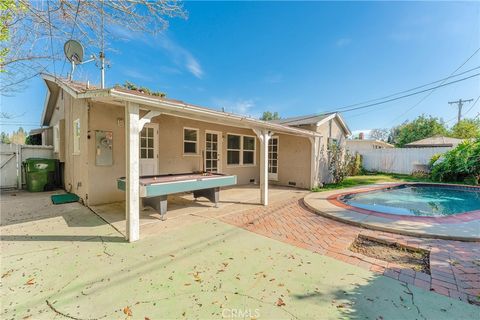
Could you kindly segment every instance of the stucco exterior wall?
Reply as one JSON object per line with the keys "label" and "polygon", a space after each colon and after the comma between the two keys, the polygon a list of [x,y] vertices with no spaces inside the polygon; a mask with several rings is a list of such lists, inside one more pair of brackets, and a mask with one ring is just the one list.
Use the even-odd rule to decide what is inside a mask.
{"label": "stucco exterior wall", "polygon": [[[125,176],[126,169],[125,164],[126,157],[125,154],[125,126],[119,126],[117,119],[123,119],[125,115],[123,106],[119,106],[100,103],[91,103],[89,111],[90,118],[89,121],[89,134],[90,138],[87,140],[88,150],[88,178],[90,182],[88,198],[88,203],[92,205],[111,202],[120,201],[125,199],[125,193],[117,189],[117,178]],[[105,131],[111,131],[113,135],[112,151],[113,153],[113,164],[110,166],[96,166],[96,142],[95,138],[96,130]]]}
{"label": "stucco exterior wall", "polygon": [[310,177],[311,169],[311,143],[309,139],[304,137],[300,137],[282,134],[278,134],[279,143],[278,150],[278,181],[271,181],[272,184],[283,185],[291,185],[293,182],[295,187],[309,189],[311,181]]}
{"label": "stucco exterior wall", "polygon": [[310,125],[301,126],[301,128],[309,130],[314,131],[322,135],[320,139],[320,155],[319,160],[320,162],[318,166],[319,168],[319,182],[324,184],[332,182],[332,178],[328,168],[329,161],[328,158],[328,147],[329,139],[335,139],[341,148],[345,148],[346,144],[346,136],[344,131],[342,127],[335,117],[327,122],[322,124],[318,126],[314,124]]}
{"label": "stucco exterior wall", "polygon": [[[76,194],[86,203],[88,203],[88,188],[89,184],[88,175],[88,171],[89,167],[88,162],[88,148],[87,144],[88,122],[88,105],[86,99],[72,99],[70,95],[64,94],[63,98],[65,111],[65,155],[64,177],[65,189]],[[74,155],[73,138],[73,121],[80,118],[80,153]]]}

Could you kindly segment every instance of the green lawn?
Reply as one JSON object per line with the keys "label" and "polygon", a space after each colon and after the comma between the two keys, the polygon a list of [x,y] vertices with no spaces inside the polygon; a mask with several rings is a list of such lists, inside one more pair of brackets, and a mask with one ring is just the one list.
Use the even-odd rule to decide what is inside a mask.
{"label": "green lawn", "polygon": [[312,189],[317,192],[346,188],[377,183],[386,182],[431,182],[430,178],[420,177],[415,177],[410,175],[398,174],[372,174],[370,175],[363,175],[353,176],[345,178],[342,182],[335,184],[327,184],[320,188]]}

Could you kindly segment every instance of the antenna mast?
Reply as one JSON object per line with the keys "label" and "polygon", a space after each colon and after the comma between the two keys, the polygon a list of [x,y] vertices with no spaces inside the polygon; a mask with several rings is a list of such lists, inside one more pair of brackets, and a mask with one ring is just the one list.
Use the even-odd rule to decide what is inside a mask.
{"label": "antenna mast", "polygon": [[101,50],[99,54],[99,56],[101,64],[100,68],[101,70],[101,88],[104,89],[105,87],[105,62],[104,41],[104,1],[102,0],[101,7]]}

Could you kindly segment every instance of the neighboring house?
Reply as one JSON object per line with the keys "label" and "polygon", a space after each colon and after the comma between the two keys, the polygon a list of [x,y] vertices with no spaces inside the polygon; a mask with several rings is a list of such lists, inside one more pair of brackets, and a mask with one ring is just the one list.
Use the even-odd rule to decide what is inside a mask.
{"label": "neighboring house", "polygon": [[347,140],[346,143],[346,149],[351,153],[357,153],[362,154],[362,152],[373,150],[381,149],[394,148],[394,146],[393,145],[388,143],[381,140],[371,139],[355,139],[351,140]]}
{"label": "neighboring house", "polygon": [[[192,105],[181,101],[163,98],[121,88],[98,89],[83,83],[73,82],[50,75],[42,74],[48,89],[41,125],[52,128],[55,157],[60,161],[66,190],[77,194],[87,206],[126,200],[127,234],[133,235],[129,240],[137,240],[139,233],[138,221],[139,217],[137,194],[138,187],[132,182],[136,173],[143,175],[212,171],[235,175],[239,184],[259,184],[262,204],[268,204],[268,184],[274,184],[309,189],[329,180],[328,176],[326,151],[329,144],[336,143],[344,146],[345,136],[351,133],[339,114],[332,114],[283,120],[279,123],[269,122]],[[117,178],[126,176],[132,179],[127,179],[126,192],[117,190]],[[214,140],[219,142],[215,151],[210,150]],[[206,159],[206,155],[216,153],[217,157]],[[129,147],[140,143],[140,150]]]}
{"label": "neighboring house", "polygon": [[320,140],[320,155],[318,163],[319,169],[319,183],[328,183],[332,182],[332,178],[329,172],[328,165],[328,150],[331,145],[335,144],[343,149],[347,140],[347,136],[351,135],[351,132],[340,113],[328,113],[321,115],[309,115],[270,121],[271,122],[315,132],[321,135]]}
{"label": "neighboring house", "polygon": [[403,146],[406,148],[421,148],[442,147],[455,147],[460,144],[463,140],[461,139],[454,138],[442,136],[436,136],[424,139],[423,139],[409,143]]}
{"label": "neighboring house", "polygon": [[33,129],[29,132],[29,136],[31,140],[32,141],[36,143],[32,143],[36,145],[48,146],[52,146],[53,144],[53,131],[51,127],[46,127],[48,128],[43,128]]}

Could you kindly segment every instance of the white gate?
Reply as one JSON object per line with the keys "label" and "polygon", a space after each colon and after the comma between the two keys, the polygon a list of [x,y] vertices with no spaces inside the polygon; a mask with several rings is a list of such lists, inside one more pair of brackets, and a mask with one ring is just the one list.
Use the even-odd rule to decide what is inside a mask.
{"label": "white gate", "polygon": [[49,159],[53,158],[53,146],[36,146],[28,145],[6,144],[0,144],[0,189],[13,188],[21,189],[25,180],[22,167],[22,162],[29,158],[45,158]]}

